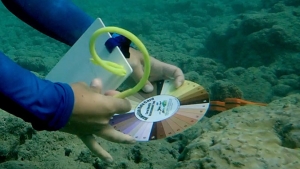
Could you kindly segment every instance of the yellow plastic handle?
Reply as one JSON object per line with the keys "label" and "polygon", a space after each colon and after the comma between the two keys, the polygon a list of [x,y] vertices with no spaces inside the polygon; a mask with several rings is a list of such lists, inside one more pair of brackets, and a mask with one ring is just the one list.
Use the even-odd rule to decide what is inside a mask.
{"label": "yellow plastic handle", "polygon": [[127,97],[136,93],[143,88],[145,84],[146,84],[150,74],[151,69],[151,65],[149,53],[144,45],[135,35],[128,31],[124,29],[116,27],[105,27],[99,29],[94,32],[90,40],[90,44],[89,47],[92,57],[92,62],[101,66],[107,70],[115,74],[122,76],[126,75],[126,70],[122,67],[124,66],[111,62],[102,60],[98,55],[95,49],[95,44],[97,37],[104,33],[111,32],[119,34],[124,36],[132,41],[138,48],[142,53],[144,58],[144,73],[142,78],[136,86],[132,88],[115,95],[115,97],[119,98],[123,98]]}
{"label": "yellow plastic handle", "polygon": [[90,40],[90,44],[89,46],[92,57],[90,60],[95,64],[101,66],[108,71],[119,76],[124,76],[126,75],[126,71],[122,65],[117,64],[113,62],[102,60],[98,55],[95,49],[95,45],[96,39],[102,34],[107,32],[102,28],[103,29],[99,29],[94,32]]}

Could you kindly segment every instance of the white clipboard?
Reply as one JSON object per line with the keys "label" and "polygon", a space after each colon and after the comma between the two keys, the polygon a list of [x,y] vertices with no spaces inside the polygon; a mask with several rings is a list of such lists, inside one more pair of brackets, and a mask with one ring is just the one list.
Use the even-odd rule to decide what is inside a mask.
{"label": "white clipboard", "polygon": [[97,30],[105,26],[101,19],[97,18],[93,23],[77,41],[68,51],[46,76],[45,79],[49,80],[53,82],[62,82],[71,84],[77,82],[84,82],[89,85],[94,78],[100,78],[102,81],[103,87],[101,92],[103,93],[109,90],[114,90],[118,88],[130,75],[133,71],[126,59],[118,47],[116,47],[110,54],[104,44],[111,36],[108,32],[100,35],[97,39],[95,44],[97,53],[101,59],[108,61],[114,62],[123,66],[126,71],[126,76],[119,76],[112,73],[106,70],[100,66],[93,64],[90,60],[92,57],[89,50],[89,45],[90,39],[93,33]]}

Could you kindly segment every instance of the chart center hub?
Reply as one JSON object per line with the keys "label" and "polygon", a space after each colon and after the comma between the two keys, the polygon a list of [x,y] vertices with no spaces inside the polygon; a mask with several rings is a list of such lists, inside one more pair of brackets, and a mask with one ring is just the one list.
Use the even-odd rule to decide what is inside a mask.
{"label": "chart center hub", "polygon": [[156,122],[161,121],[170,117],[175,114],[178,110],[180,106],[180,101],[175,97],[168,95],[157,95],[159,96],[154,96],[146,99],[139,104],[135,109],[135,115],[139,120],[147,122]]}

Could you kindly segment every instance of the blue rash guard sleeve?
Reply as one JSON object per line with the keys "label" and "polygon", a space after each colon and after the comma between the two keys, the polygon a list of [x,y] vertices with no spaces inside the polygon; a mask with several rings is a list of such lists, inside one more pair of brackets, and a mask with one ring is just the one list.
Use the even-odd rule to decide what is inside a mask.
{"label": "blue rash guard sleeve", "polygon": [[[74,95],[72,89],[68,84],[60,83],[53,83],[49,81],[40,79],[29,71],[19,66],[3,54],[0,51],[0,108],[31,123],[36,130],[57,130],[63,127],[67,122],[71,116],[74,104]],[[1,0],[2,2],[13,14],[26,23],[39,31],[57,40],[70,46],[74,44],[93,22],[95,20],[85,13],[69,0]]]}
{"label": "blue rash guard sleeve", "polygon": [[93,22],[95,18],[93,18],[87,14],[72,2],[69,0],[1,0],[8,10],[12,12],[16,16],[23,21],[37,30],[53,38],[70,46],[72,46],[88,28]]}
{"label": "blue rash guard sleeve", "polygon": [[55,83],[45,80],[39,78],[28,70],[24,69],[11,60],[0,51],[0,108],[14,115],[23,119],[23,120],[31,123],[34,129],[39,130],[44,130],[53,131],[58,130],[65,126],[71,116],[74,105],[74,94],[72,88],[68,84],[60,83]]}
{"label": "blue rash guard sleeve", "polygon": [[[52,83],[52,82],[40,79],[30,72],[20,67],[11,60],[1,53],[0,54],[0,108],[21,118],[28,122],[31,122],[33,126],[36,130],[57,130],[63,127],[67,122],[72,112],[74,101],[74,95],[70,86],[63,83]],[[72,46],[88,28],[93,23],[94,19],[79,8],[69,0],[1,0],[8,10],[20,19],[37,30],[57,40],[70,46]]]}

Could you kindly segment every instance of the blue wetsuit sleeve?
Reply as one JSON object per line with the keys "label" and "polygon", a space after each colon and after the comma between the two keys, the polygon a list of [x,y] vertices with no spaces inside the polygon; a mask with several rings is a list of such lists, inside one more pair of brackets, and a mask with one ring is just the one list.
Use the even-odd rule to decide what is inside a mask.
{"label": "blue wetsuit sleeve", "polygon": [[39,78],[28,70],[24,69],[11,60],[0,51],[0,108],[23,119],[24,120],[31,123],[36,130],[47,130],[51,131],[60,129],[67,123],[72,113],[74,105],[74,94],[72,88],[68,84],[60,83],[55,83],[45,80]]}
{"label": "blue wetsuit sleeve", "polygon": [[[72,112],[74,101],[73,91],[68,84],[60,83],[54,83],[40,79],[30,72],[20,67],[0,52],[0,108],[21,118],[28,122],[31,122],[33,126],[36,130],[58,130],[66,124]],[[72,46],[88,28],[93,23],[94,19],[83,11],[69,0],[1,0],[8,10],[20,19],[37,30],[51,37],[68,45]]]}
{"label": "blue wetsuit sleeve", "polygon": [[51,37],[68,45],[72,46],[88,28],[93,22],[95,18],[93,18],[87,14],[69,0],[1,0],[8,10],[10,10],[13,14],[26,23],[41,32]]}
{"label": "blue wetsuit sleeve", "polygon": [[[1,53],[0,54],[0,108],[21,118],[28,122],[32,123],[33,127],[37,130],[58,130],[66,124],[72,112],[74,101],[73,91],[68,84],[58,83],[54,83],[40,79],[30,72],[22,68]],[[51,37],[68,45],[73,45],[92,23],[94,19],[85,13],[69,0],[2,0],[2,2],[13,14],[26,23],[41,32]]]}
{"label": "blue wetsuit sleeve", "polygon": [[[94,19],[83,11],[73,3],[68,0],[15,0],[2,0],[3,4],[16,16],[29,25],[41,32],[47,35],[68,45],[72,46],[89,27],[93,23]],[[115,46],[119,46],[125,57],[129,59],[129,46],[133,47],[131,41],[124,37],[113,33],[113,38],[109,40],[112,42],[113,40],[112,46],[106,46],[109,51],[115,48]]]}

